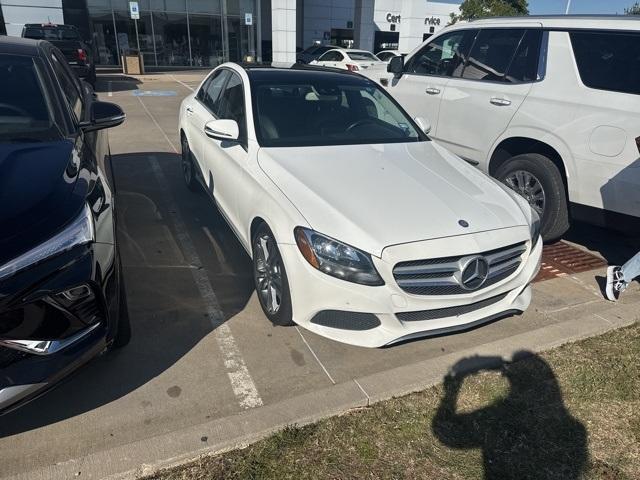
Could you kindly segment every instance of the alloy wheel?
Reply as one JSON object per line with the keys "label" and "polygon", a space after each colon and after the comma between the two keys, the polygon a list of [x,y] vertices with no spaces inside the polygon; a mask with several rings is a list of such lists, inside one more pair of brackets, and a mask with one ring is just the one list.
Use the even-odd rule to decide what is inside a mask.
{"label": "alloy wheel", "polygon": [[535,209],[538,214],[542,218],[545,209],[546,197],[544,189],[539,179],[530,172],[522,170],[517,170],[507,175],[503,182],[513,190],[527,200],[531,207]]}
{"label": "alloy wheel", "polygon": [[278,313],[282,303],[283,281],[283,271],[282,260],[276,248],[274,239],[270,235],[264,234],[256,238],[254,245],[256,288],[261,300],[262,304],[269,314],[273,315]]}

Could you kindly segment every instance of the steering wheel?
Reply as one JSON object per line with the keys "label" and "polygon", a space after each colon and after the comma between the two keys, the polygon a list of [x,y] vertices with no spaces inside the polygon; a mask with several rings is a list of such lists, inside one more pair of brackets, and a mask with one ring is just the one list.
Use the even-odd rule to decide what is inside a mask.
{"label": "steering wheel", "polygon": [[376,123],[374,119],[370,118],[365,118],[356,121],[351,124],[346,128],[346,132],[349,132],[354,129],[367,124],[370,123]]}
{"label": "steering wheel", "polygon": [[4,103],[0,103],[0,109],[3,109],[11,111],[16,112],[21,116],[27,117],[31,117],[30,113],[14,105]]}

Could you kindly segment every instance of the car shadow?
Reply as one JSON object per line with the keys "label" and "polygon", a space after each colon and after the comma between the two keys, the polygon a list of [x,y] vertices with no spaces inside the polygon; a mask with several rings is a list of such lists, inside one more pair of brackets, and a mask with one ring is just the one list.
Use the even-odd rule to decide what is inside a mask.
{"label": "car shadow", "polygon": [[[453,449],[481,449],[483,458],[485,480],[559,478],[569,480],[581,478],[588,460],[587,431],[584,425],[572,416],[565,406],[559,384],[551,368],[543,358],[531,352],[522,351],[515,354],[512,361],[508,362],[499,357],[471,357],[460,360],[444,378],[444,393],[432,423],[433,433],[440,442]],[[503,375],[509,384],[508,394],[477,410],[461,412],[459,394],[466,377],[482,371],[496,371]]]}
{"label": "car shadow", "polygon": [[140,80],[126,75],[98,75],[94,91],[97,93],[118,92],[138,90],[140,85],[144,82]]}
{"label": "car shadow", "polygon": [[[77,373],[43,396],[2,417],[0,421],[0,439],[77,416],[119,399],[157,377],[181,359],[218,326],[208,316],[192,273],[193,269],[204,269],[213,289],[218,294],[224,322],[244,309],[254,291],[251,261],[206,194],[195,194],[187,189],[181,177],[179,157],[174,154],[158,153],[114,155],[112,162],[117,186],[116,207],[118,230],[118,246],[123,266],[132,334],[131,342],[125,347],[105,354],[79,369]],[[201,263],[196,265],[186,263],[178,236],[187,234],[190,238]],[[170,191],[168,195],[150,176],[149,157],[157,159]],[[177,207],[186,231],[177,232],[171,219]]]}

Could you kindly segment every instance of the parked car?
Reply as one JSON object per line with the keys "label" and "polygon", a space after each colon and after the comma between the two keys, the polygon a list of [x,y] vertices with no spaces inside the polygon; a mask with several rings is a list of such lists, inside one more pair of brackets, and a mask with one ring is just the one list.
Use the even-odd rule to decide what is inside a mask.
{"label": "parked car", "polygon": [[79,31],[75,26],[47,23],[45,24],[25,24],[22,31],[22,37],[39,40],[47,40],[55,46],[63,53],[72,69],[77,74],[79,78],[83,79],[95,87],[96,77],[96,69],[93,52],[93,49],[89,43],[83,39]]}
{"label": "parked car", "polygon": [[48,42],[2,36],[0,45],[0,413],[8,411],[48,390],[81,365],[108,349],[128,343],[129,329],[125,293],[115,235],[114,186],[112,182],[108,142],[105,129],[122,123],[126,116],[117,105],[96,100],[90,87],[79,81],[68,66],[62,53]]}
{"label": "parked car", "polygon": [[376,83],[357,74],[307,66],[288,69],[245,67],[225,63],[213,71],[196,90],[181,103],[179,121],[184,179],[191,190],[204,186],[251,257],[258,299],[266,316],[276,325],[298,324],[321,335],[355,345],[376,347],[415,337],[463,329],[528,308],[531,296],[530,283],[539,270],[542,249],[537,214],[521,197],[430,140],[422,130],[423,120],[414,120]]}
{"label": "parked car", "polygon": [[376,57],[380,60],[388,63],[391,59],[392,58],[397,56],[401,56],[401,54],[396,50],[385,50],[377,53],[376,52]]}
{"label": "parked car", "polygon": [[337,48],[332,45],[313,45],[300,52],[296,52],[296,62],[298,63],[307,64],[311,62],[327,51]]}
{"label": "parked car", "polygon": [[326,52],[318,58],[310,63],[316,65],[343,69],[351,71],[358,71],[367,69],[384,68],[387,64],[379,59],[372,53],[364,50],[348,49],[334,49]]}
{"label": "parked car", "polygon": [[428,117],[432,127],[430,134],[439,143],[503,182],[525,197],[542,217],[542,233],[545,240],[562,236],[569,226],[569,206],[574,217],[605,225],[626,226],[640,217],[640,52],[640,20],[629,17],[563,17],[540,17],[489,19],[451,26],[434,36],[406,57],[393,57],[388,68],[394,77],[378,76],[391,94],[413,115]]}

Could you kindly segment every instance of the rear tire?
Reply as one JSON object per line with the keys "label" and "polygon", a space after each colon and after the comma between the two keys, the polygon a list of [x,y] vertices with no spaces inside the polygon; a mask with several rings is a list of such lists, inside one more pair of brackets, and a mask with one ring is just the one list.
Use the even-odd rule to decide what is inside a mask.
{"label": "rear tire", "polygon": [[569,229],[569,216],[566,189],[561,173],[555,163],[547,157],[540,154],[530,153],[515,156],[501,165],[494,174],[496,178],[522,196],[537,210],[541,218],[541,235],[545,241],[557,240]]}
{"label": "rear tire", "polygon": [[196,170],[192,153],[190,149],[188,141],[185,135],[182,135],[181,142],[181,166],[185,183],[188,189],[192,191],[196,191],[200,188],[196,176]]}
{"label": "rear tire", "polygon": [[287,276],[283,261],[272,232],[264,222],[257,229],[252,240],[253,264],[254,282],[259,301],[263,311],[267,317],[274,325],[283,326],[295,326],[292,315],[291,299]]}

